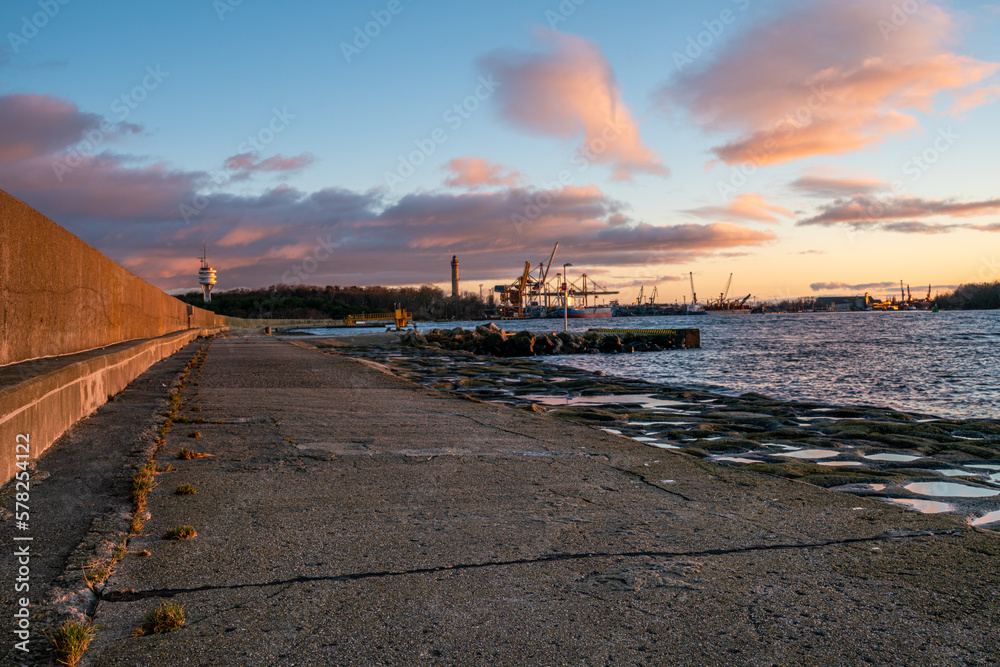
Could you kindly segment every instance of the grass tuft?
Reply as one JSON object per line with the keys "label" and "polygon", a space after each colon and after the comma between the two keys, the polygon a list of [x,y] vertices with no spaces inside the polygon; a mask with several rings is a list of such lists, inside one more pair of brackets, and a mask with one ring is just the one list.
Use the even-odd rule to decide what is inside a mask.
{"label": "grass tuft", "polygon": [[193,431],[189,433],[188,432],[187,437],[192,438],[201,438],[202,434],[198,431]]}
{"label": "grass tuft", "polygon": [[187,525],[176,527],[166,532],[163,537],[168,540],[185,540],[194,538],[197,534],[193,526]]}
{"label": "grass tuft", "polygon": [[183,460],[191,460],[213,456],[210,454],[196,451],[185,448],[181,448],[177,454],[177,458]]}
{"label": "grass tuft", "polygon": [[175,492],[176,495],[191,495],[196,493],[196,489],[190,484],[186,483],[181,483],[177,488]]}
{"label": "grass tuft", "polygon": [[163,601],[158,608],[152,610],[145,615],[141,635],[160,634],[175,631],[185,625],[184,611],[178,603]]}
{"label": "grass tuft", "polygon": [[81,624],[77,622],[67,622],[57,629],[52,639],[55,649],[55,657],[60,664],[74,666],[78,664],[93,638],[93,630],[90,624]]}
{"label": "grass tuft", "polygon": [[107,567],[99,567],[87,572],[85,569],[83,579],[89,588],[102,583],[107,580],[111,573]]}

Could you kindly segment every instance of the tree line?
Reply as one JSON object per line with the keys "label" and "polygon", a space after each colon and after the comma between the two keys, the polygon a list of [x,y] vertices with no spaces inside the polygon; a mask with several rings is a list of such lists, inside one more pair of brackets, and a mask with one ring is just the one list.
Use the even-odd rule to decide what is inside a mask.
{"label": "tree line", "polygon": [[487,305],[477,294],[466,292],[456,299],[446,295],[442,289],[431,285],[417,287],[343,286],[293,286],[278,284],[266,288],[229,290],[213,294],[211,303],[205,304],[200,291],[187,293],[176,297],[182,301],[224,316],[253,319],[328,319],[341,320],[352,314],[392,312],[398,303],[417,320],[461,320],[478,319]]}
{"label": "tree line", "polygon": [[936,302],[941,309],[960,310],[1000,309],[1000,281],[989,282],[960,285],[956,290],[936,297]]}

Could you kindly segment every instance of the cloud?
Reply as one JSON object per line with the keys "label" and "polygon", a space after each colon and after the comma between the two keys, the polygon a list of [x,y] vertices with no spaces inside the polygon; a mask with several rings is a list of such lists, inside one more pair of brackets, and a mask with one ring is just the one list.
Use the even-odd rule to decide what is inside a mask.
{"label": "cloud", "polygon": [[827,254],[826,251],[816,250],[804,250],[806,251],[801,251],[796,254],[803,255],[820,255]]}
{"label": "cloud", "polygon": [[613,180],[629,180],[638,172],[667,176],[669,172],[656,152],[645,145],[640,136],[638,126],[623,101],[610,64],[597,46],[577,36],[544,30],[540,34],[546,48],[541,54],[507,51],[495,52],[481,59],[480,66],[483,71],[495,76],[500,83],[496,96],[502,116],[512,125],[540,135],[568,138],[583,135],[583,144],[574,159],[613,165]]}
{"label": "cloud", "polygon": [[244,174],[251,172],[293,172],[301,170],[313,164],[316,158],[310,153],[306,152],[296,156],[285,157],[280,154],[261,160],[256,153],[243,153],[232,156],[225,161],[225,168]]}
{"label": "cloud", "polygon": [[745,220],[777,224],[781,224],[782,220],[777,216],[790,217],[794,215],[792,211],[782,206],[769,204],[758,194],[749,193],[735,196],[730,202],[722,206],[708,206],[684,211],[698,217],[706,219]]}
{"label": "cloud", "polygon": [[814,283],[810,284],[810,289],[815,292],[824,291],[847,290],[856,291],[865,290],[865,291],[889,289],[894,289],[898,288],[898,283],[891,281],[857,284],[851,284],[843,282],[836,282]]}
{"label": "cloud", "polygon": [[979,231],[994,232],[1000,232],[1000,222],[995,222],[984,225],[973,225],[969,226],[970,229],[974,229]]}
{"label": "cloud", "polygon": [[77,106],[59,98],[47,95],[23,94],[0,95],[0,115],[5,131],[0,134],[0,162],[9,162],[50,154],[88,140],[92,137],[101,141],[139,132],[139,127],[129,124],[112,125],[97,114],[81,112]]}
{"label": "cloud", "polygon": [[1000,97],[1000,85],[991,85],[974,89],[960,98],[951,108],[950,113],[954,115],[961,115],[967,111],[974,108],[992,103]]}
{"label": "cloud", "polygon": [[966,90],[996,73],[1000,65],[953,53],[946,48],[956,32],[951,17],[939,6],[927,1],[897,31],[885,32],[886,21],[891,29],[891,10],[886,3],[824,0],[804,4],[730,40],[717,59],[699,67],[693,65],[659,90],[658,97],[665,108],[682,107],[708,131],[736,133],[736,137],[711,149],[718,159],[730,165],[750,160],[758,164],[775,164],[816,155],[840,155],[873,146],[892,135],[919,126],[913,112],[932,113],[940,95],[956,97],[958,110],[988,100],[988,94]]}
{"label": "cloud", "polygon": [[[503,280],[518,272],[522,261],[545,259],[554,243],[560,241],[560,255],[585,270],[613,266],[628,267],[687,262],[722,251],[758,246],[775,240],[774,234],[725,223],[656,226],[632,219],[623,205],[592,185],[543,190],[508,185],[489,192],[419,192],[391,200],[381,188],[359,193],[334,186],[308,193],[282,184],[255,195],[212,191],[208,174],[172,168],[164,163],[147,164],[140,158],[106,152],[90,155],[72,152],[74,145],[98,120],[67,102],[53,98],[12,100],[0,95],[0,125],[6,129],[0,142],[0,182],[11,192],[140,275],[166,288],[190,285],[197,269],[196,252],[206,242],[222,285],[258,286],[276,283],[345,284],[410,284],[447,280],[451,255],[461,256],[464,274]],[[274,170],[278,173],[308,162],[312,156],[260,158],[238,154],[228,160],[229,171]],[[197,211],[187,223],[181,216],[180,205],[197,203]],[[526,202],[533,202],[537,211],[526,210]],[[69,170],[57,173],[53,165],[61,165]]]}
{"label": "cloud", "polygon": [[887,185],[882,181],[874,177],[861,175],[845,176],[829,174],[823,171],[813,169],[789,184],[792,189],[807,195],[817,197],[833,197],[838,198],[858,194],[866,194],[885,189]]}
{"label": "cloud", "polygon": [[523,176],[517,171],[489,161],[483,158],[477,158],[469,156],[452,159],[443,168],[452,174],[444,181],[448,187],[465,188],[474,190],[486,187],[499,186],[513,187],[523,183]]}
{"label": "cloud", "polygon": [[917,229],[912,222],[898,222],[910,219],[937,216],[960,218],[984,215],[1000,212],[1000,199],[965,202],[950,200],[929,200],[912,196],[890,197],[881,199],[864,195],[857,195],[846,200],[840,199],[821,207],[819,215],[800,220],[796,224],[800,226],[818,225],[825,226],[844,224],[857,228],[874,227],[887,228],[891,225],[880,224],[886,221],[897,221],[895,231],[913,231]]}
{"label": "cloud", "polygon": [[935,224],[924,223],[917,221],[899,221],[884,224],[880,227],[885,231],[914,234],[940,234],[949,232],[957,228],[964,227],[959,225]]}

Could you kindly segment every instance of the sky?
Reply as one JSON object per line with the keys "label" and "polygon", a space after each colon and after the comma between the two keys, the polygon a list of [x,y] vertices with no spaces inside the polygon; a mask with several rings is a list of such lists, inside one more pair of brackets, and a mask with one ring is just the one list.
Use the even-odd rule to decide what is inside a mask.
{"label": "sky", "polygon": [[900,279],[919,294],[1000,278],[1000,199],[995,167],[1000,139],[1000,4],[909,0],[717,0],[701,3],[588,0],[481,2],[401,0],[348,1],[183,0],[143,4],[124,0],[4,0],[0,13],[0,186],[153,284],[169,291],[195,287],[203,243],[219,276],[218,290],[272,285],[450,285],[450,257],[458,256],[464,292],[511,282],[528,262],[537,267],[560,244],[553,264],[571,263],[570,280],[584,273],[628,302],[656,287],[661,303],[690,299],[690,274],[702,299],[720,294],[733,274],[730,296],[774,299],[857,293],[897,294]]}

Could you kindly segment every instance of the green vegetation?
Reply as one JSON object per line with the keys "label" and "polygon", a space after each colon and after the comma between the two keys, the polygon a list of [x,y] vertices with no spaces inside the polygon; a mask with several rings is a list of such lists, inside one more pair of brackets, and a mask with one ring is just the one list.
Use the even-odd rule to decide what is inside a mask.
{"label": "green vegetation", "polygon": [[344,319],[347,315],[380,312],[391,312],[396,304],[400,304],[418,320],[471,319],[479,317],[481,312],[488,305],[476,294],[467,292],[456,300],[445,294],[440,288],[433,286],[389,288],[385,287],[293,286],[280,284],[260,289],[239,289],[213,293],[212,302],[205,305],[201,292],[192,292],[176,297],[183,301],[225,316],[254,319]]}
{"label": "green vegetation", "polygon": [[1000,281],[989,282],[960,285],[954,292],[944,294],[937,297],[936,302],[941,309],[960,310],[1000,309]]}
{"label": "green vegetation", "polygon": [[177,488],[175,492],[176,495],[190,495],[196,493],[196,489],[190,484],[186,483],[181,483]]}
{"label": "green vegetation", "polygon": [[159,634],[173,631],[185,626],[184,612],[179,604],[172,602],[161,602],[160,606],[152,610],[145,615],[143,625],[136,634],[141,635]]}
{"label": "green vegetation", "polygon": [[163,537],[168,540],[185,540],[194,538],[197,534],[193,526],[186,525],[182,526],[176,527],[166,532]]}
{"label": "green vegetation", "polygon": [[181,448],[177,454],[177,458],[183,460],[191,460],[213,456],[210,454],[185,448]]}
{"label": "green vegetation", "polygon": [[93,637],[93,630],[90,624],[81,624],[77,622],[67,622],[58,629],[52,639],[55,649],[55,657],[60,664],[72,666],[77,665],[88,647]]}

